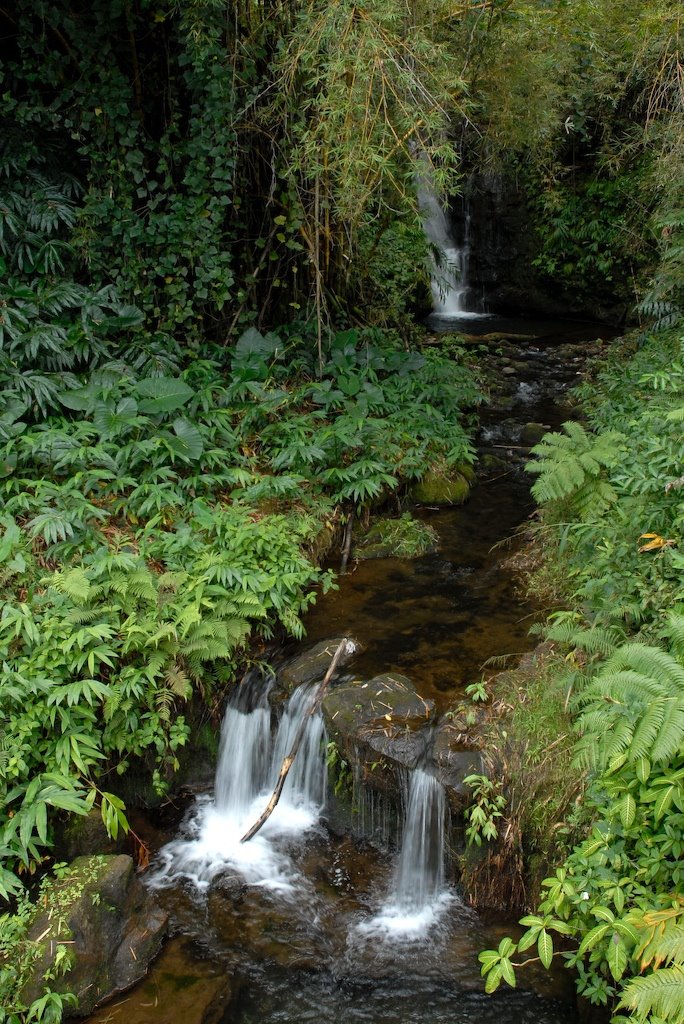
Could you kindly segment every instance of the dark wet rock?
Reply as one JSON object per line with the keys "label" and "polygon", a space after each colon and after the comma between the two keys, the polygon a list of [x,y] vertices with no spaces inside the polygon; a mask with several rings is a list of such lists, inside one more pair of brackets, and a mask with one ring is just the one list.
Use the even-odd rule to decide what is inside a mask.
{"label": "dark wet rock", "polygon": [[510,365],[505,365],[502,369],[502,373],[506,375],[515,375],[516,371],[514,367]]}
{"label": "dark wet rock", "polygon": [[[279,670],[278,681],[289,691],[305,683],[312,683],[322,679],[325,675],[335,653],[344,637],[335,637],[320,642],[310,649],[299,655]],[[338,662],[338,667],[346,665],[361,648],[359,642],[348,636],[349,645],[342,654]]]}
{"label": "dark wet rock", "polygon": [[242,959],[245,955],[258,962],[273,963],[289,969],[315,969],[327,939],[325,932],[312,918],[312,910],[308,900],[300,901],[293,893],[291,899],[280,897],[259,886],[245,886],[237,897],[232,889],[216,884],[211,887],[208,897],[207,911],[210,928],[209,942],[220,949],[223,954],[232,952]]}
{"label": "dark wet rock", "polygon": [[428,768],[445,787],[452,811],[460,811],[470,802],[471,790],[463,784],[463,779],[472,773],[482,773],[482,760],[480,752],[472,738],[463,733],[458,723],[443,717],[433,734]]}
{"label": "dark wet rock", "polygon": [[486,453],[480,456],[479,465],[482,471],[487,474],[504,472],[508,469],[509,465],[508,461],[492,453]]}
{"label": "dark wet rock", "polygon": [[36,916],[28,937],[37,944],[39,951],[30,979],[23,989],[22,998],[29,1003],[41,995],[45,987],[44,974],[51,969],[60,945],[67,942],[72,961],[71,971],[51,983],[52,988],[60,992],[73,992],[78,998],[78,1007],[68,1012],[76,1016],[86,1016],[99,1004],[128,989],[146,974],[149,964],[158,952],[167,927],[167,917],[136,876],[132,859],[125,855],[76,858],[63,879],[56,881],[48,897],[48,908]]}
{"label": "dark wet rock", "polygon": [[340,685],[328,692],[323,701],[323,711],[329,736],[337,745],[343,757],[361,773],[364,782],[375,789],[394,792],[398,789],[400,770],[414,768],[426,757],[431,731],[425,728],[432,720],[434,713],[434,703],[421,697],[409,679],[397,673],[387,673],[366,681],[354,680]]}
{"label": "dark wet rock", "polygon": [[88,815],[71,815],[64,826],[59,830],[56,840],[57,859],[66,862],[70,862],[79,857],[107,853],[121,853],[126,849],[127,839],[122,833],[117,840],[112,840],[106,830],[99,809],[93,809]]}
{"label": "dark wet rock", "polygon": [[522,444],[531,447],[539,443],[545,434],[550,430],[549,426],[541,423],[529,422],[524,425],[520,434],[520,440]]}
{"label": "dark wet rock", "polygon": [[420,481],[413,485],[411,492],[412,499],[420,504],[435,506],[447,506],[463,504],[469,496],[474,473],[471,466],[463,465],[448,474],[435,469],[429,470]]}

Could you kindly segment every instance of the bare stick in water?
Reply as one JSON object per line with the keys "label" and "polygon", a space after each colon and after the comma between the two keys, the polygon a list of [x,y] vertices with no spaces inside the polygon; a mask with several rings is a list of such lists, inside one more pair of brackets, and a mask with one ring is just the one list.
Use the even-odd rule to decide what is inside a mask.
{"label": "bare stick in water", "polygon": [[354,522],[354,512],[350,511],[346,525],[344,534],[344,538],[341,553],[341,559],[340,574],[345,574],[351,551],[352,539],[352,534]]}
{"label": "bare stick in water", "polygon": [[334,655],[324,678],[321,682],[307,713],[302,717],[290,750],[282,763],[276,785],[268,803],[263,813],[242,838],[241,842],[249,841],[262,827],[272,813],[280,798],[284,785],[297,753],[306,729],[307,722],[317,711],[340,658],[348,642],[346,636],[340,643]]}

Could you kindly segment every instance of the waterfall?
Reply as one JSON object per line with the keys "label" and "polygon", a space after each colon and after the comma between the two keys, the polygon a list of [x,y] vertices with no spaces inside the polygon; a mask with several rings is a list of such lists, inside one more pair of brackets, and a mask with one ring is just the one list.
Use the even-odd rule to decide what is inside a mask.
{"label": "waterfall", "polygon": [[445,793],[443,787],[436,779],[419,768],[410,773],[406,803],[405,823],[399,858],[395,874],[393,900],[395,906],[409,913],[419,913],[432,903],[444,887],[444,857]]}
{"label": "waterfall", "polygon": [[223,722],[213,800],[199,800],[187,827],[188,837],[168,843],[160,852],[151,883],[158,886],[173,884],[183,878],[191,879],[199,888],[205,888],[229,867],[247,882],[282,891],[292,890],[297,883],[297,873],[290,859],[282,849],[282,841],[298,836],[316,824],[324,803],[327,781],[325,754],[325,727],[320,713],[308,719],[305,733],[279,802],[261,831],[249,842],[241,843],[240,839],[263,811],[274,787],[282,762],[289,751],[299,724],[308,711],[315,692],[310,686],[301,686],[291,695],[274,736],[271,730],[269,709],[263,696],[247,711],[242,694],[227,708]]}
{"label": "waterfall", "polygon": [[446,800],[444,788],[436,779],[421,769],[415,769],[409,775],[404,787],[405,818],[399,855],[392,879],[391,888],[378,914],[358,927],[361,933],[372,934],[380,933],[392,938],[417,938],[422,936],[437,922],[443,911],[453,900],[453,895],[445,886],[444,849],[445,842]]}
{"label": "waterfall", "polygon": [[462,246],[456,245],[448,218],[443,205],[431,186],[428,177],[424,174],[420,177],[417,189],[418,204],[423,216],[423,228],[432,248],[430,273],[433,299],[433,311],[436,316],[448,318],[478,317],[483,314],[468,309],[468,268],[470,249],[470,215],[466,204],[464,219],[464,234]]}

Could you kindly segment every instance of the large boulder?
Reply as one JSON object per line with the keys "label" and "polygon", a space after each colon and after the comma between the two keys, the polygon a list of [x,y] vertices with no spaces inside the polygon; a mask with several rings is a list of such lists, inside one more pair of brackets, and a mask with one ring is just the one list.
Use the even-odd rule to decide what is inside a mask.
{"label": "large boulder", "polygon": [[447,472],[437,468],[430,469],[424,475],[411,489],[411,496],[413,500],[422,505],[436,506],[449,506],[463,504],[469,497],[472,482],[474,478],[474,472],[471,466],[463,464]]}
{"label": "large boulder", "polygon": [[433,719],[435,707],[432,701],[421,698],[409,678],[397,673],[386,673],[365,681],[354,679],[334,687],[324,697],[322,708],[329,736],[336,744],[342,756],[359,771],[363,782],[375,789],[393,793],[397,791],[401,774],[407,769],[412,769],[426,759],[431,730],[425,728]]}
{"label": "large boulder", "polygon": [[38,998],[46,988],[45,975],[53,969],[59,947],[66,945],[71,963],[70,971],[49,983],[52,989],[63,993],[73,992],[79,1003],[70,1013],[77,1016],[87,1016],[100,1003],[129,988],[144,976],[152,959],[156,956],[167,928],[167,914],[161,910],[136,876],[132,859],[126,855],[78,857],[62,877],[54,883],[46,898],[46,907],[37,914],[30,929],[29,939],[37,944],[38,951],[31,975],[22,992],[22,998],[28,1003]]}

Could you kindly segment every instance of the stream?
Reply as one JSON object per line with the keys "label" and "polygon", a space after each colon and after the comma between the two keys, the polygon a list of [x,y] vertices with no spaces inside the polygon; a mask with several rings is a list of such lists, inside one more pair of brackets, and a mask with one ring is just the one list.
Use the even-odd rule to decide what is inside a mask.
{"label": "stream", "polygon": [[[449,831],[442,786],[419,768],[407,774],[402,804],[404,825],[386,845],[338,826],[327,812],[322,719],[314,715],[282,798],[263,830],[247,845],[238,840],[264,806],[311,692],[304,687],[293,692],[275,735],[263,692],[244,690],[227,710],[214,790],[197,796],[175,835],[160,827],[156,854],[146,878],[170,916],[171,938],[141,985],[90,1016],[89,1024],[294,1024],[328,1021],[344,1024],[570,1024],[577,1021],[572,984],[566,973],[529,969],[517,988],[485,997],[476,955],[516,927],[508,920],[477,915],[460,897],[449,859]],[[414,560],[388,559],[350,563],[350,572],[308,613],[304,649],[333,636],[352,636],[362,645],[350,664],[355,676],[364,680],[387,671],[408,675],[420,695],[444,712],[491,660],[515,659],[534,645],[528,634],[535,611],[517,589],[508,561],[517,541],[511,538],[533,509],[523,468],[533,425],[555,428],[570,415],[564,400],[599,329],[588,324],[509,321],[486,317],[433,322],[433,329],[460,329],[485,338],[498,379],[493,405],[485,411],[477,440],[484,469],[467,504],[459,508],[415,510],[439,533],[439,550]],[[533,337],[506,342],[506,333]]]}

